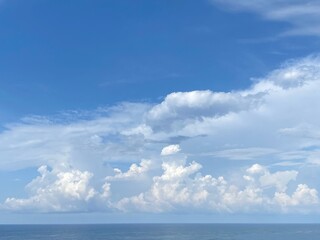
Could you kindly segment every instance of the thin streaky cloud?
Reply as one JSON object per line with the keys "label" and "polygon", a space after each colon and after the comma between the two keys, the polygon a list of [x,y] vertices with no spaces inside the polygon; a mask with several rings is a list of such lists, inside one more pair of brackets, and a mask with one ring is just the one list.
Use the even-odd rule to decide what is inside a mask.
{"label": "thin streaky cloud", "polygon": [[306,35],[311,35],[320,36],[320,17],[319,13],[320,9],[320,5],[319,1],[315,0],[308,1],[298,0],[294,1],[286,0],[281,1],[273,0],[264,0],[254,1],[246,0],[242,1],[230,0],[210,0],[211,3],[216,4],[232,11],[244,11],[256,13],[262,17],[267,20],[287,22],[292,26],[283,32],[278,35],[281,36]]}

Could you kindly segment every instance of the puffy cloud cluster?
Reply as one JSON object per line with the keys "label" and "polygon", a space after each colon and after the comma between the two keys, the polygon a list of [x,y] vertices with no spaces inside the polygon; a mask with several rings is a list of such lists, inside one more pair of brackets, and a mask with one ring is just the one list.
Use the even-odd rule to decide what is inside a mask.
{"label": "puffy cloud cluster", "polygon": [[275,212],[280,210],[286,212],[289,206],[296,206],[295,211],[310,210],[310,206],[318,206],[319,202],[317,190],[310,188],[304,184],[299,184],[294,192],[291,196],[287,192],[288,185],[294,181],[298,175],[298,171],[279,171],[272,173],[265,167],[256,163],[246,170],[246,175],[243,176],[244,181],[241,183],[235,183],[229,182],[222,176],[216,178],[211,175],[207,175],[203,176],[200,171],[202,167],[199,163],[195,162],[187,164],[181,160],[175,161],[163,162],[162,167],[163,171],[162,175],[153,178],[153,183],[149,190],[132,197],[125,197],[113,205],[123,211],[150,211],[154,212],[171,211],[182,209],[197,210],[203,210],[215,212],[244,212],[267,211]]}
{"label": "puffy cloud cluster", "polygon": [[[116,106],[88,113],[73,113],[66,117],[49,118],[31,117],[19,123],[7,125],[5,130],[0,133],[1,171],[14,170],[48,165],[39,169],[40,176],[30,183],[26,189],[30,195],[26,198],[7,198],[3,206],[7,209],[18,210],[38,209],[38,211],[84,211],[96,208],[100,209],[113,208],[125,211],[149,211],[158,212],[188,209],[235,212],[252,211],[268,211],[275,208],[285,211],[293,211],[306,209],[318,203],[318,195],[316,187],[306,176],[308,167],[319,172],[320,156],[320,112],[316,105],[320,100],[320,57],[312,56],[304,59],[288,62],[262,79],[256,79],[248,89],[228,92],[199,91],[170,93],[161,103],[123,103]],[[228,175],[227,172],[240,172],[249,165],[253,165],[242,173],[239,181]],[[214,169],[226,172],[221,177],[213,177]],[[254,161],[256,165],[247,162]]]}
{"label": "puffy cloud cluster", "polygon": [[[92,178],[93,174],[86,171],[82,172],[78,170],[71,170],[67,172],[63,172],[49,171],[47,166],[42,166],[37,170],[41,175],[27,185],[27,188],[32,197],[24,199],[7,198],[4,205],[7,209],[16,210],[24,210],[46,212],[87,211],[90,209],[90,202],[99,194],[90,184],[90,179]],[[108,189],[104,188],[103,195],[107,196]]]}
{"label": "puffy cloud cluster", "polygon": [[13,198],[7,198],[3,206],[6,209],[18,211],[60,212],[81,211],[116,209],[124,212],[132,211],[155,212],[190,210],[195,211],[230,212],[281,211],[285,212],[289,209],[293,211],[309,211],[310,207],[319,205],[318,193],[316,189],[310,188],[305,184],[298,184],[295,191],[290,195],[287,190],[288,186],[296,179],[298,171],[279,171],[272,173],[264,166],[255,164],[246,170],[242,182],[227,181],[222,175],[216,178],[209,174],[203,176],[201,172],[202,165],[194,161],[188,164],[185,157],[178,159],[167,159],[162,162],[162,175],[152,177],[152,183],[147,191],[131,196],[126,196],[120,199],[112,199],[111,192],[118,190],[113,188],[113,182],[127,180],[127,188],[134,188],[136,183],[134,180],[148,172],[150,161],[142,161],[140,165],[132,164],[127,172],[122,173],[119,169],[115,171],[116,175],[106,177],[106,181],[96,190],[91,183],[92,173],[75,170],[64,172],[49,171],[45,165],[38,169],[40,176],[27,185],[30,197],[21,199]]}
{"label": "puffy cloud cluster", "polygon": [[281,192],[276,192],[274,198],[275,202],[282,206],[282,207],[286,212],[290,207],[295,206],[307,206],[314,205],[319,203],[318,193],[316,189],[311,189],[305,184],[299,184],[296,189],[294,193],[290,196],[285,193]]}

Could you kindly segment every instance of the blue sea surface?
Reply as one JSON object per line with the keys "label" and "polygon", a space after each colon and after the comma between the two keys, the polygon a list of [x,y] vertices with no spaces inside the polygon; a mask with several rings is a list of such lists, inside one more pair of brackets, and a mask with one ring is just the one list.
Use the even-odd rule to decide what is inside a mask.
{"label": "blue sea surface", "polygon": [[0,225],[0,240],[81,240],[301,240],[313,240],[320,239],[320,225],[314,224],[108,224],[104,225]]}

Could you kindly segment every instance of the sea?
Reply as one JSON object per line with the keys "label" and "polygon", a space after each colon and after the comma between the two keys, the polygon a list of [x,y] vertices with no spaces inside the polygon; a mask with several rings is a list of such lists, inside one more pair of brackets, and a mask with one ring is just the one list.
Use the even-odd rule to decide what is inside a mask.
{"label": "sea", "polygon": [[92,224],[90,225],[0,225],[0,240],[316,240],[320,239],[320,225],[314,224],[105,224],[96,225]]}

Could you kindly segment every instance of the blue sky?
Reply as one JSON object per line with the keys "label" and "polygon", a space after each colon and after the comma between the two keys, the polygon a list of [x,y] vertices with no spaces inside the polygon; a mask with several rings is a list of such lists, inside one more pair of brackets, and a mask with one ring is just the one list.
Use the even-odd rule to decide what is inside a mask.
{"label": "blue sky", "polygon": [[123,222],[319,222],[319,198],[320,144],[320,113],[316,105],[319,100],[320,80],[319,33],[320,19],[318,15],[320,4],[316,1],[273,1],[199,0],[136,0],[78,1],[2,0],[0,4],[0,197],[0,223],[48,222]]}
{"label": "blue sky", "polygon": [[282,22],[266,21],[256,14],[249,12],[230,12],[207,1],[126,1],[79,1],[77,3],[57,1],[37,1],[3,1],[1,8],[1,77],[1,105],[3,121],[12,120],[28,114],[39,114],[50,115],[62,110],[79,109],[91,109],[123,101],[155,101],[171,92],[212,89],[216,91],[227,91],[246,87],[251,84],[250,77],[263,76],[288,58],[299,57],[312,53],[318,49],[318,41],[313,37],[294,37],[269,40],[288,28],[288,23]]}

